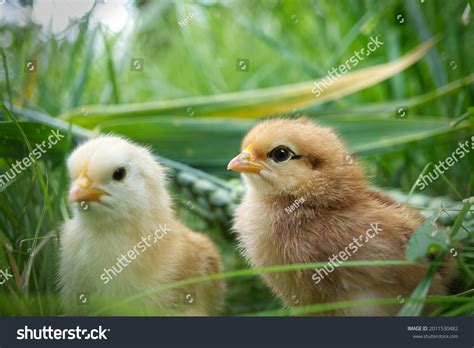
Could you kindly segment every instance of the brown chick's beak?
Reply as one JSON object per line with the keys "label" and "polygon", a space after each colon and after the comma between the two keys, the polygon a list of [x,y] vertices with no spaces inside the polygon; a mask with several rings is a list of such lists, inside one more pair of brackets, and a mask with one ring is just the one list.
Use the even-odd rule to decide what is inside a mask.
{"label": "brown chick's beak", "polygon": [[227,167],[228,170],[245,173],[251,173],[258,174],[262,170],[267,169],[263,165],[256,160],[256,156],[249,145],[244,151],[232,159],[229,163]]}
{"label": "brown chick's beak", "polygon": [[85,170],[83,170],[80,175],[73,183],[69,192],[68,199],[68,203],[81,202],[90,202],[94,201],[96,202],[100,202],[100,197],[109,194],[101,189],[91,187],[94,183],[87,175]]}

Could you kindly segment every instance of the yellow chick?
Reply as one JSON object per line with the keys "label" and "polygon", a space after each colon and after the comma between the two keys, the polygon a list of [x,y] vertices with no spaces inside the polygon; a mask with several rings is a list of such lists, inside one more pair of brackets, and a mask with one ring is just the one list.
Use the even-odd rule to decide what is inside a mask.
{"label": "yellow chick", "polygon": [[[408,240],[423,221],[423,217],[414,209],[401,204],[368,187],[362,169],[336,134],[329,128],[318,126],[306,118],[268,120],[257,125],[249,131],[242,143],[242,153],[230,161],[228,169],[242,173],[246,186],[246,193],[235,214],[234,228],[238,234],[240,244],[251,266],[262,267],[285,264],[328,262],[327,266],[313,270],[264,274],[264,280],[277,296],[289,307],[332,302],[381,298],[408,298],[426,271],[426,267],[337,267],[346,260],[404,260]],[[324,313],[330,315],[396,315],[400,305],[372,305],[341,309]],[[454,272],[451,264],[442,268],[434,278],[429,294],[438,295],[446,293],[448,284]]]}
{"label": "yellow chick", "polygon": [[[167,191],[164,170],[147,149],[117,136],[101,136],[79,146],[69,157],[68,164],[71,182],[68,199],[72,209],[72,218],[63,224],[60,242],[60,257],[59,280],[64,308],[69,313],[87,311],[90,303],[100,306],[102,301],[118,299],[124,300],[172,282],[221,272],[222,266],[219,254],[212,241],[204,234],[193,232],[178,221],[173,212],[170,197]],[[150,293],[139,301],[139,308],[147,313],[181,315],[211,315],[216,313],[222,304],[225,287],[223,281],[213,281],[181,287],[154,294]]]}

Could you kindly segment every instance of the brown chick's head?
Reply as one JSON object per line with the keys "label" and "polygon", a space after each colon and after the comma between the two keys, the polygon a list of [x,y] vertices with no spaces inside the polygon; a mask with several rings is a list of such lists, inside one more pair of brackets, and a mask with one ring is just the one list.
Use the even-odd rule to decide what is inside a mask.
{"label": "brown chick's head", "polygon": [[260,196],[275,196],[315,198],[319,204],[331,206],[338,205],[349,201],[352,195],[359,191],[365,184],[361,167],[356,163],[350,163],[346,159],[350,153],[339,137],[329,128],[319,126],[306,118],[297,119],[278,119],[268,120],[253,127],[242,141],[242,152],[229,163],[228,169],[241,172],[251,191],[255,191]]}
{"label": "brown chick's head", "polygon": [[164,171],[148,150],[118,136],[106,135],[91,140],[78,147],[70,156],[68,160],[68,166],[71,183],[67,202],[74,208],[74,214],[84,221],[88,220],[95,223],[118,223],[143,217],[147,212],[158,211],[165,213],[170,209],[169,196],[166,190]]}

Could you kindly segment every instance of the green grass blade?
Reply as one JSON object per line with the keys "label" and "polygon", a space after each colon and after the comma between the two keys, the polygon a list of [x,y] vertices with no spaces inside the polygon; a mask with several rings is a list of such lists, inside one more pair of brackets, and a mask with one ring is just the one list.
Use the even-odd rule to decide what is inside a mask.
{"label": "green grass blade", "polygon": [[[326,262],[317,262],[319,263],[298,264],[280,265],[260,268],[246,269],[227,272],[192,278],[168,284],[152,289],[146,291],[128,298],[114,305],[119,306],[126,305],[137,301],[150,295],[189,285],[218,280],[248,276],[253,276],[270,273],[283,272],[312,269],[323,267],[328,264]],[[402,260],[373,260],[369,261],[348,261],[340,264],[340,267],[352,267],[371,266],[375,267],[380,266],[391,266],[395,265],[400,266],[405,266],[422,265],[421,263],[417,262]],[[105,313],[112,308],[105,308],[100,309],[93,315],[97,315]]]}
{"label": "green grass blade", "polygon": [[427,297],[433,278],[437,271],[440,264],[439,262],[444,258],[445,253],[440,253],[436,259],[425,274],[409,298],[412,299],[403,306],[397,315],[400,316],[420,316],[424,307],[424,302],[414,302],[410,301],[417,298],[422,299]]}
{"label": "green grass blade", "polygon": [[133,104],[113,106],[87,106],[88,116],[83,116],[80,109],[75,109],[60,116],[61,118],[83,126],[87,128],[91,128],[104,121],[124,118],[165,115],[189,116],[190,108],[197,117],[217,117],[250,118],[261,117],[334,100],[372,86],[393,76],[407,68],[422,58],[429,49],[435,44],[436,40],[432,39],[420,45],[406,55],[395,61],[355,71],[347,74],[336,80],[317,99],[313,92],[314,82],[310,81],[291,85],[275,87],[253,91],[247,91],[234,93],[140,104]]}

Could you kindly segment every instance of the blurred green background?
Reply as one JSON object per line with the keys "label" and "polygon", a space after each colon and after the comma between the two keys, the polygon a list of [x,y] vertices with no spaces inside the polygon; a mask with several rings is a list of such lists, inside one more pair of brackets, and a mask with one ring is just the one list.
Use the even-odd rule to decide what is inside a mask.
{"label": "blurred green background", "polygon": [[[0,260],[2,269],[11,268],[16,277],[0,288],[0,313],[5,315],[58,314],[56,276],[58,227],[69,215],[65,200],[68,183],[64,160],[76,143],[101,132],[119,133],[152,147],[173,173],[172,186],[179,214],[192,228],[209,233],[219,245],[228,271],[246,268],[245,262],[236,251],[234,237],[229,233],[230,216],[243,189],[237,175],[226,172],[226,163],[238,152],[242,137],[250,127],[264,117],[308,115],[317,122],[335,127],[364,165],[372,183],[407,201],[429,216],[443,204],[450,225],[463,207],[458,202],[471,196],[474,188],[473,168],[474,158],[471,153],[420,194],[415,187],[417,177],[453,152],[461,141],[467,141],[474,132],[474,73],[474,35],[472,3],[465,0],[315,1],[111,1],[20,1],[6,0],[0,7],[0,43],[2,55],[0,71],[0,95],[4,105],[0,127],[1,172],[7,171],[13,162],[28,154],[28,142],[32,145],[45,139],[51,127],[60,129],[70,136],[0,191]],[[258,277],[229,277],[229,288],[224,315],[255,313],[282,308]],[[336,82],[318,99],[312,91],[316,80],[327,76],[328,70],[341,65],[377,35],[384,44]],[[472,243],[472,213],[469,208],[460,223],[468,236],[459,259],[464,272],[461,290],[472,296],[474,247]],[[441,314],[462,315],[473,313],[473,300],[462,305],[447,303]],[[434,38],[433,47],[418,46]]]}

